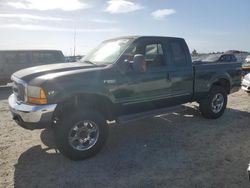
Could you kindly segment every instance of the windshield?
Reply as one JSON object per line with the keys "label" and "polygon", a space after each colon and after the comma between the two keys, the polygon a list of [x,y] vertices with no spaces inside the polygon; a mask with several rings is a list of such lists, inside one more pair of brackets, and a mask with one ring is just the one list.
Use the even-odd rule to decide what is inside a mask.
{"label": "windshield", "polygon": [[113,64],[120,56],[124,51],[130,44],[131,43],[131,39],[118,39],[114,40],[110,40],[102,43],[96,48],[89,53],[83,58],[79,61],[85,63],[89,63],[97,65],[106,65]]}
{"label": "windshield", "polygon": [[221,55],[219,54],[213,54],[211,55],[210,55],[202,60],[203,61],[210,62],[214,62],[218,61]]}

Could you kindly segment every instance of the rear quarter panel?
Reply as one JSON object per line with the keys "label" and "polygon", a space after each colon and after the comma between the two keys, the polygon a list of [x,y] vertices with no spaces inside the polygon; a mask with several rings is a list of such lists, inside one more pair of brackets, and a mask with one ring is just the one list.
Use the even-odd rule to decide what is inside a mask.
{"label": "rear quarter panel", "polygon": [[241,63],[218,63],[220,64],[213,63],[209,63],[203,62],[205,63],[199,63],[192,65],[194,66],[194,70],[195,78],[194,76],[195,81],[194,90],[194,99],[197,100],[206,97],[211,88],[214,83],[221,79],[225,79],[229,81],[230,85],[230,90],[235,87],[240,87],[241,83]]}

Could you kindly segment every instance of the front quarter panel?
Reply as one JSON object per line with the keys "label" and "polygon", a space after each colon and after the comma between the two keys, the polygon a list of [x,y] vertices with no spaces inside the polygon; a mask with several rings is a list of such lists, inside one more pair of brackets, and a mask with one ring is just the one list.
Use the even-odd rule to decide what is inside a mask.
{"label": "front quarter panel", "polygon": [[105,86],[105,85],[104,81],[110,79],[111,75],[112,69],[108,68],[103,68],[94,70],[88,71],[83,72],[85,73],[77,73],[69,75],[63,75],[57,76],[52,79],[47,79],[45,83],[44,81],[41,86],[44,88],[46,93],[47,97],[49,103],[58,103],[79,94],[96,94],[101,95],[107,97],[112,101],[113,97]]}

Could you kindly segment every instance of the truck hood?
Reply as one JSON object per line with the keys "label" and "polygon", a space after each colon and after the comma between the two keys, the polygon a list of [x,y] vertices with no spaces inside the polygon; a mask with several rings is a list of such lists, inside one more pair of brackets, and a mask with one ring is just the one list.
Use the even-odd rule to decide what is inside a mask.
{"label": "truck hood", "polygon": [[13,74],[14,76],[27,82],[28,82],[33,79],[42,75],[44,75],[52,73],[66,72],[69,71],[85,69],[90,69],[98,67],[98,66],[93,65],[89,64],[79,63],[75,62],[77,63],[64,63],[45,65],[33,67],[28,68],[24,69],[18,71]]}

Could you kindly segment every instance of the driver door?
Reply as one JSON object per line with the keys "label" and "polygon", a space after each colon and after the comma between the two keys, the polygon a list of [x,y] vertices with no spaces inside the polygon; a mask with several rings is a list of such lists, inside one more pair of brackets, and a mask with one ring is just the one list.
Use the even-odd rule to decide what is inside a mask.
{"label": "driver door", "polygon": [[133,54],[143,54],[147,65],[146,71],[139,73],[135,71],[127,71],[124,75],[120,75],[117,81],[117,87],[113,94],[118,103],[121,105],[122,109],[128,113],[131,113],[159,108],[159,105],[166,105],[165,100],[171,96],[171,82],[168,78],[168,64],[167,55],[165,51],[165,45],[164,41],[160,40],[145,40],[142,42],[137,44],[133,50]]}

